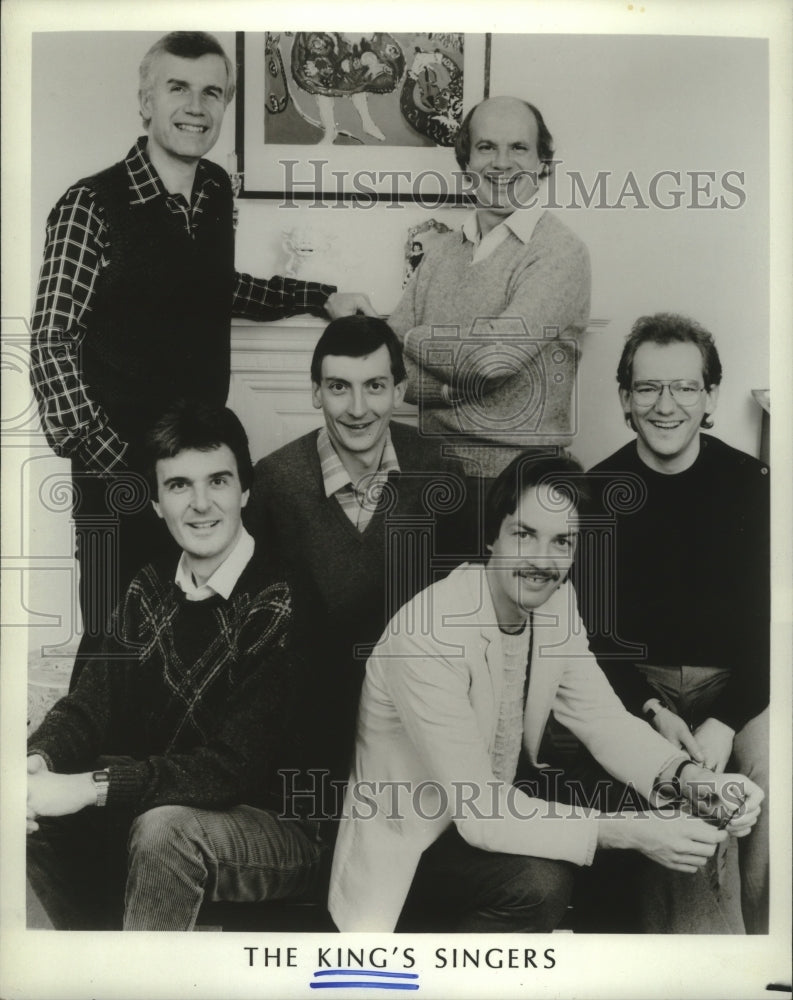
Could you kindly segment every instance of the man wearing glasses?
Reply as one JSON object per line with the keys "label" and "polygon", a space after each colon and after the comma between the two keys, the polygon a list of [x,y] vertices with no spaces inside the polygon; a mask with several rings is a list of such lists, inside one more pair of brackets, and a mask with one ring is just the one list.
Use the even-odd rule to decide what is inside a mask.
{"label": "man wearing glasses", "polygon": [[[600,498],[601,519],[580,551],[577,569],[579,600],[593,650],[625,705],[698,762],[720,774],[729,763],[767,791],[769,666],[769,488],[767,466],[701,430],[711,428],[723,371],[711,333],[681,315],[660,314],[638,319],[625,344],[616,375],[625,419],[637,437],[590,471],[593,493]],[[740,844],[741,908],[747,933],[766,933],[768,928],[768,814],[765,810],[753,833]],[[649,926],[646,930],[669,930],[675,927]]]}

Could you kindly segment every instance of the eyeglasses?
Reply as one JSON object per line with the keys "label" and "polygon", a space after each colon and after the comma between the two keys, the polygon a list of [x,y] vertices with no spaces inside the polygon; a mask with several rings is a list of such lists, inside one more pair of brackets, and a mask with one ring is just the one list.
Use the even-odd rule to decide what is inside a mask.
{"label": "eyeglasses", "polygon": [[631,391],[637,403],[643,406],[649,406],[655,404],[661,395],[664,387],[668,387],[672,398],[683,407],[690,407],[695,405],[704,387],[692,380],[676,379],[678,380],[652,380],[635,382],[632,386]]}

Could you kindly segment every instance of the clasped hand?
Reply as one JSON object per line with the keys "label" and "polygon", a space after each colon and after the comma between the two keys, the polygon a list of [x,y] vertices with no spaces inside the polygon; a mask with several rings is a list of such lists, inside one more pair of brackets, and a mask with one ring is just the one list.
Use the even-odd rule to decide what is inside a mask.
{"label": "clasped hand", "polygon": [[59,774],[49,771],[41,755],[33,755],[27,759],[28,784],[27,789],[27,834],[31,833],[38,829],[37,818],[43,816],[59,816],[72,814],[94,803],[96,799],[90,772],[79,774]]}
{"label": "clasped hand", "polygon": [[703,722],[692,731],[681,717],[666,707],[660,707],[650,723],[656,731],[675,746],[686,751],[693,760],[716,772],[723,772],[732,753],[734,730],[721,721],[711,717]]}
{"label": "clasped hand", "polygon": [[685,800],[646,812],[626,813],[600,817],[598,825],[598,844],[606,848],[631,848],[639,851],[663,866],[676,871],[692,873],[703,867],[728,836],[743,837],[750,833],[759,816],[764,795],[760,788],[742,774],[718,774],[694,764],[687,764],[681,775],[681,790]]}
{"label": "clasped hand", "polygon": [[758,786],[744,775],[735,773],[716,773],[706,768],[690,764],[683,770],[681,788],[694,815],[736,837],[747,837],[759,817],[764,794]]}

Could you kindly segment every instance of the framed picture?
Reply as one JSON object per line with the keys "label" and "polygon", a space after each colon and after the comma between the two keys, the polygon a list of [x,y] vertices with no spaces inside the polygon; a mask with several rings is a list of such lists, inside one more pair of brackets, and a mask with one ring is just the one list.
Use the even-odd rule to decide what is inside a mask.
{"label": "framed picture", "polygon": [[429,246],[439,236],[451,231],[450,227],[434,218],[430,218],[408,229],[408,236],[404,248],[404,257],[405,263],[402,286],[404,288],[421,262]]}
{"label": "framed picture", "polygon": [[467,204],[464,182],[453,155],[454,138],[466,111],[489,93],[490,35],[429,32],[376,33],[296,32],[238,32],[237,41],[236,168],[242,175],[241,197],[305,200],[430,201],[440,204]]}

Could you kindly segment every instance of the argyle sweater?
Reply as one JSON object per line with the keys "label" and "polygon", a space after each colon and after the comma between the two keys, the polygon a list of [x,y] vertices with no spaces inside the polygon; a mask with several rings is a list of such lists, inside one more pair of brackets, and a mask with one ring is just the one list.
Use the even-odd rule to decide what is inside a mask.
{"label": "argyle sweater", "polygon": [[274,807],[280,803],[281,786],[276,769],[293,764],[292,710],[295,691],[300,691],[299,658],[288,647],[292,603],[288,586],[275,580],[254,555],[227,601],[217,594],[203,601],[189,602],[173,581],[173,567],[146,566],[134,579],[117,611],[117,640],[107,640],[102,654],[86,663],[75,689],[53,707],[29,741],[28,754],[40,753],[53,771],[73,774],[108,765],[110,777],[107,806],[126,808],[138,813],[166,803],[218,809],[241,803]]}

